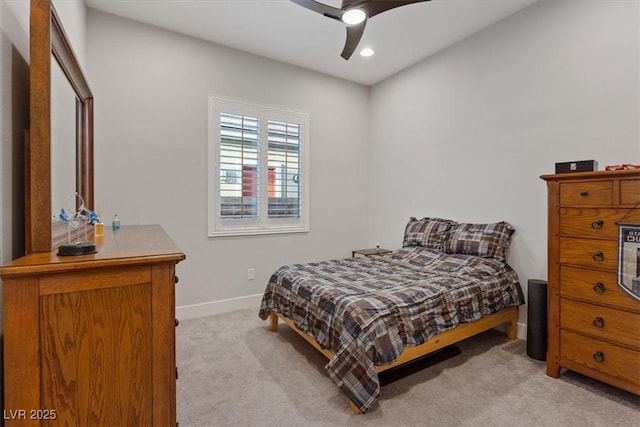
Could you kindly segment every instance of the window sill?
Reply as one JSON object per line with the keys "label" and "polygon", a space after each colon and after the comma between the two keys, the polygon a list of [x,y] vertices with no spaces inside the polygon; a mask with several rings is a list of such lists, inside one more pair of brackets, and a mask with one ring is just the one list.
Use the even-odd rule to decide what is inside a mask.
{"label": "window sill", "polygon": [[305,233],[309,233],[309,226],[297,227],[253,229],[241,229],[231,230],[233,229],[223,230],[211,231],[207,234],[209,238],[224,237],[247,236],[267,235],[282,234]]}

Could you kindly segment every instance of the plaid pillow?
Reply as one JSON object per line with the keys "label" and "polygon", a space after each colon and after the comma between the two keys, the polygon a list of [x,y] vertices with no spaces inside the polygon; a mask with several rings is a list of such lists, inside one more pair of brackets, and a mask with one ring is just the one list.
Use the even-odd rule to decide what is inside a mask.
{"label": "plaid pillow", "polygon": [[419,220],[413,217],[411,217],[405,229],[403,243],[403,247],[416,246],[421,246],[434,249],[443,250],[445,240],[447,236],[447,232],[452,224],[447,220],[435,218],[423,218]]}
{"label": "plaid pillow", "polygon": [[445,253],[457,253],[473,255],[490,258],[494,258],[502,261],[506,261],[506,253],[510,242],[511,236],[515,230],[511,225],[505,222],[497,222],[499,223],[483,224],[461,223],[453,225],[444,246]]}

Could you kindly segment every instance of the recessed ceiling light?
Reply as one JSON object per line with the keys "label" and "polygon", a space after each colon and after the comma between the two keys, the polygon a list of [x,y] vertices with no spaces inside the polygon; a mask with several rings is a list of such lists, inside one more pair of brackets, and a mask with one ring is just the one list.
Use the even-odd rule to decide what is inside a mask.
{"label": "recessed ceiling light", "polygon": [[369,48],[365,48],[360,51],[360,55],[364,57],[368,57],[372,56],[375,52],[373,49]]}
{"label": "recessed ceiling light", "polygon": [[344,23],[348,25],[353,25],[358,24],[362,22],[366,19],[366,14],[362,9],[353,8],[355,9],[350,9],[345,12],[344,13],[341,18]]}

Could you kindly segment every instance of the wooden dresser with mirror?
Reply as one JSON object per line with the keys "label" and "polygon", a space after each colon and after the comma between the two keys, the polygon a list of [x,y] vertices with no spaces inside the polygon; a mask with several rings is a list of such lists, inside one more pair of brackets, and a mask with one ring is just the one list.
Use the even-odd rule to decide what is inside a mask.
{"label": "wooden dresser with mirror", "polygon": [[[177,370],[175,362],[175,265],[185,257],[159,225],[125,226],[114,232],[107,230],[103,238],[97,240],[99,251],[95,254],[61,258],[54,252],[31,253],[0,268],[4,290],[4,327],[5,411],[27,409],[27,419],[6,419],[7,425],[93,425],[136,426],[176,425],[175,393]],[[30,411],[40,411],[42,418],[29,419]]]}
{"label": "wooden dresser with mirror", "polygon": [[[102,236],[91,235],[98,249],[97,253],[77,256],[58,256],[56,249],[67,237],[66,226],[59,232],[52,221],[52,182],[56,180],[57,163],[52,164],[53,127],[68,126],[73,130],[62,133],[75,135],[75,147],[70,164],[75,165],[75,188],[69,188],[69,194],[79,193],[90,210],[94,208],[93,180],[93,97],[86,79],[50,0],[31,0],[30,33],[30,102],[31,120],[26,153],[26,255],[0,267],[3,288],[4,354],[4,421],[6,425],[116,425],[139,426],[176,425],[176,389],[177,369],[175,361],[175,303],[176,265],[186,257],[159,225],[126,225],[115,231],[107,228]],[[56,102],[52,102],[52,64],[61,70],[75,94],[75,123],[52,124]]]}
{"label": "wooden dresser with mirror", "polygon": [[547,182],[548,194],[548,332],[547,375],[558,378],[563,367],[636,394],[640,394],[640,295],[636,295],[632,289],[618,284],[618,227],[621,222],[640,224],[640,170],[623,170],[545,175],[541,177]]}

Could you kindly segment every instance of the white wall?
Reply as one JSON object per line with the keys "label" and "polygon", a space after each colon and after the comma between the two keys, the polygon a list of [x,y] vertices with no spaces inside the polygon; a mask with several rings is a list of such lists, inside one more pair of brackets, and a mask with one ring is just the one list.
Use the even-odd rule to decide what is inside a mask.
{"label": "white wall", "polygon": [[[23,194],[22,166],[17,158],[22,156],[22,128],[28,127],[28,88],[29,75],[28,62],[29,45],[28,28],[28,3],[0,0],[0,101],[0,162],[1,166],[0,207],[0,262],[4,263],[15,257],[14,250],[19,250],[15,229],[25,223],[18,217],[24,214],[24,205],[16,206]],[[25,240],[23,231],[21,240]],[[24,252],[24,241],[21,246]]]}
{"label": "white wall", "polygon": [[[24,232],[20,233],[19,229],[24,227],[24,222],[20,217],[24,215],[24,181],[20,178],[24,173],[20,159],[23,155],[21,136],[21,128],[28,127],[28,58],[28,35],[16,17],[15,4],[10,5],[4,0],[0,0],[0,263],[5,263],[15,257],[16,252],[24,251]],[[2,286],[0,281],[0,335],[3,329],[3,309]],[[2,381],[3,375],[0,375],[0,400],[3,395]]]}
{"label": "white wall", "polygon": [[538,176],[554,171],[554,162],[589,159],[597,160],[601,168],[612,163],[640,163],[639,106],[639,3],[634,1],[605,1],[543,0],[373,87],[371,92],[372,162],[373,173],[370,188],[375,190],[371,201],[374,227],[372,233],[386,247],[398,247],[401,243],[403,227],[409,216],[437,216],[472,222],[510,221],[515,227],[509,261],[519,273],[526,293],[526,281],[531,278],[546,279],[546,185]]}
{"label": "white wall", "polygon": [[[281,264],[347,256],[351,248],[379,243],[391,249],[400,246],[404,225],[409,216],[441,216],[469,222],[509,221],[517,228],[509,256],[525,287],[528,278],[546,278],[546,188],[539,175],[553,172],[554,162],[595,158],[599,163],[640,162],[638,59],[638,2],[543,0],[369,89],[346,82],[92,10],[88,14],[89,75],[96,98],[96,199],[107,220],[117,211],[124,224],[161,223],[187,255],[187,260],[177,268],[182,280],[177,292],[178,307],[260,294],[271,272]],[[207,239],[206,235],[206,101],[211,93],[310,111],[312,125],[311,232],[307,235]],[[256,268],[256,281],[246,281],[247,267]],[[345,110],[354,114],[347,122],[341,115]]]}
{"label": "white wall", "polygon": [[[161,223],[189,257],[177,268],[181,278],[176,301],[181,306],[260,294],[271,272],[280,264],[346,256],[352,248],[380,243],[390,248],[399,247],[404,224],[409,216],[438,215],[465,221],[509,220],[516,228],[510,260],[523,279],[546,277],[546,201],[544,184],[538,175],[552,172],[555,161],[596,158],[600,163],[640,162],[638,90],[638,3],[629,1],[542,1],[391,78],[368,91],[365,87],[91,10],[86,15],[82,1],[56,0],[56,5],[96,96],[96,200],[108,219],[117,211],[125,224]],[[311,233],[303,235],[212,239],[206,237],[206,197],[207,95],[211,93],[310,111],[312,138],[311,191]],[[0,208],[2,260],[12,251],[14,190],[8,190],[14,171],[15,112],[25,109],[15,91],[28,60],[28,9],[23,1],[2,0],[2,64],[0,68],[2,108],[2,196]],[[256,268],[256,281],[246,281],[246,268]],[[405,120],[402,130],[393,126]]]}
{"label": "white wall", "polygon": [[[176,296],[178,306],[206,303],[262,293],[272,272],[282,264],[349,256],[352,248],[371,244],[367,189],[369,141],[368,88],[358,85],[89,9],[88,17],[88,50],[89,78],[95,97],[95,159],[96,203],[108,223],[116,212],[123,224],[160,223],[187,255],[187,260],[178,265],[177,272],[181,279]],[[306,234],[224,238],[207,238],[207,101],[210,93],[310,112],[311,146],[310,184],[311,188],[310,232]],[[248,267],[255,268],[255,281],[247,281]]]}
{"label": "white wall", "polygon": [[84,0],[53,0],[54,7],[62,22],[66,33],[72,45],[75,54],[84,72],[86,73],[86,40],[87,8]]}

